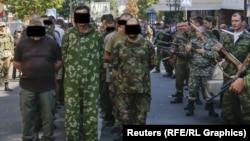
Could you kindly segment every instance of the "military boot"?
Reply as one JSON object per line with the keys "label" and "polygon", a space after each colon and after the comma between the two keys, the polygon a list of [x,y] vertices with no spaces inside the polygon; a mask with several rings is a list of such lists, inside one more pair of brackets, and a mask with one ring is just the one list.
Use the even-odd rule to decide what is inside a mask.
{"label": "military boot", "polygon": [[176,98],[169,103],[174,104],[183,103],[183,102],[182,98],[176,97],[178,98]]}
{"label": "military boot", "polygon": [[187,109],[188,107],[187,111],[186,116],[193,116],[194,114],[194,101],[190,100],[188,102]]}
{"label": "military boot", "polygon": [[174,95],[176,95],[176,98],[169,103],[174,104],[183,103],[183,98],[182,100],[183,94],[182,92],[178,92]]}
{"label": "military boot", "polygon": [[196,104],[198,105],[202,105],[202,101],[200,99],[200,95],[201,94],[197,93],[197,97],[195,101]]}
{"label": "military boot", "polygon": [[5,89],[3,90],[7,91],[11,91],[13,90],[9,88],[8,83],[9,82],[5,82]]}
{"label": "military boot", "polygon": [[213,103],[209,103],[208,105],[207,103],[208,115],[211,117],[219,117],[219,114],[215,112],[214,108]]}

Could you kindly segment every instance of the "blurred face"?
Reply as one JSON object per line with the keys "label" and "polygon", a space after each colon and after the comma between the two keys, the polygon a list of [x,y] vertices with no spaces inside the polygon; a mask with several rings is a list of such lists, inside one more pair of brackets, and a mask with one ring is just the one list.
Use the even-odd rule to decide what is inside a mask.
{"label": "blurred face", "polygon": [[178,32],[181,32],[182,30],[182,23],[178,23],[176,26]]}
{"label": "blurred face", "polygon": [[5,26],[0,26],[0,31],[4,32],[5,30]]}
{"label": "blurred face", "polygon": [[245,21],[242,21],[240,15],[236,14],[232,16],[231,20],[232,28],[235,29],[233,30],[237,32],[238,31],[242,31],[244,29]]}
{"label": "blurred face", "polygon": [[189,24],[187,23],[189,22],[184,22],[180,25],[182,25],[182,28],[183,32],[188,32],[190,28]]}
{"label": "blurred face", "polygon": [[202,36],[201,32],[197,30],[196,29],[196,34],[197,38],[201,38]]}
{"label": "blurred face", "polygon": [[15,34],[16,38],[20,38],[21,34],[20,32],[16,32]]}
{"label": "blurred face", "polygon": [[168,28],[164,28],[164,29],[165,32],[169,32],[171,30]]}
{"label": "blurred face", "polygon": [[206,20],[204,20],[203,23],[205,28],[209,29],[212,28],[212,22],[210,22]]}

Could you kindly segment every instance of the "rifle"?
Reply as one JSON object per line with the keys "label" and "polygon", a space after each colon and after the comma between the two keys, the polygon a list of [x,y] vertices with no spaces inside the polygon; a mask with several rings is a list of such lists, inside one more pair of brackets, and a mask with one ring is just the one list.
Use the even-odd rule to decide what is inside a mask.
{"label": "rifle", "polygon": [[215,95],[206,100],[206,103],[210,103],[213,99],[222,94],[223,94],[223,92],[227,90],[234,81],[239,77],[244,77],[246,74],[246,69],[245,67],[248,62],[248,58],[250,58],[250,54],[249,52],[243,63],[241,66],[241,67],[237,72],[234,78],[225,83],[221,88],[221,90]]}
{"label": "rifle", "polygon": [[[219,29],[223,32],[229,34],[233,36],[234,36],[234,33],[224,29]],[[250,37],[246,35],[241,34],[239,37],[248,38],[249,40]]]}
{"label": "rifle", "polygon": [[182,40],[185,44],[181,44],[179,45],[186,46],[184,45],[188,43],[191,42],[193,48],[194,47],[196,49],[201,48],[203,47],[201,47],[195,42],[190,41],[183,37],[177,36],[175,36],[176,38]]}
{"label": "rifle", "polygon": [[161,60],[164,61],[170,59],[170,57],[166,57]]}
{"label": "rifle", "polygon": [[[235,65],[235,67],[239,67],[237,66],[241,65],[241,63],[235,56],[234,57],[231,53],[227,52],[223,47],[220,51],[223,55]],[[205,36],[211,40],[212,40],[214,44],[218,43],[218,42],[217,40],[213,38],[205,32],[201,32],[199,28],[193,24],[191,23],[190,23],[195,29],[199,31]],[[226,31],[222,29],[221,29],[222,31],[229,34],[234,35],[232,32]]]}

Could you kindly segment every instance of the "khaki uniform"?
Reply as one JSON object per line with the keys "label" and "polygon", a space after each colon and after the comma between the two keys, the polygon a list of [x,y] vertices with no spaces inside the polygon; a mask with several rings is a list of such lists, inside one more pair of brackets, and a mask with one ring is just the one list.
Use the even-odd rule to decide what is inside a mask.
{"label": "khaki uniform", "polygon": [[1,61],[0,61],[1,66],[0,70],[1,68],[1,74],[3,78],[3,81],[6,83],[10,82],[9,81],[9,71],[14,52],[14,41],[13,37],[9,34],[4,32],[0,32],[0,47],[2,51],[1,56]]}

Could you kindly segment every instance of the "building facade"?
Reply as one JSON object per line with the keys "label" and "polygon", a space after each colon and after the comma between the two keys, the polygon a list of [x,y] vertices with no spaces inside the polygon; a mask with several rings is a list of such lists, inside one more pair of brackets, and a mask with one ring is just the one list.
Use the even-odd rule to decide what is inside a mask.
{"label": "building facade", "polygon": [[[218,20],[218,24],[225,23],[229,25],[230,25],[230,18],[233,12],[239,11],[241,12],[245,12],[246,16],[247,14],[245,11],[247,0],[189,0],[191,3],[191,7],[184,7],[182,8],[184,13],[186,12],[187,19],[194,16],[201,16],[203,17],[207,15],[215,16]],[[175,3],[180,4],[178,5],[176,6],[180,6],[181,0],[158,0],[160,1],[156,4],[152,6],[156,11],[171,11],[171,7],[169,3]]]}

